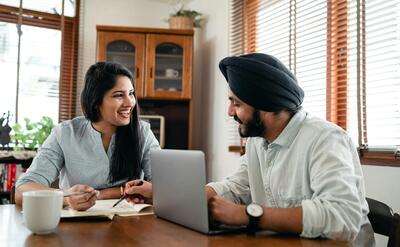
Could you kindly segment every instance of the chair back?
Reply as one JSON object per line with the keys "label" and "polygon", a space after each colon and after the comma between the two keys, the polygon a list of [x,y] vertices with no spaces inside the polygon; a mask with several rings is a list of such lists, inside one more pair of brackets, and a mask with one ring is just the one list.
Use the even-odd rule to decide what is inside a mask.
{"label": "chair back", "polygon": [[389,237],[388,243],[387,247],[400,247],[400,215],[394,212],[389,206],[384,203],[370,198],[366,198],[369,206],[370,211],[368,215],[369,220],[373,228],[374,232]]}

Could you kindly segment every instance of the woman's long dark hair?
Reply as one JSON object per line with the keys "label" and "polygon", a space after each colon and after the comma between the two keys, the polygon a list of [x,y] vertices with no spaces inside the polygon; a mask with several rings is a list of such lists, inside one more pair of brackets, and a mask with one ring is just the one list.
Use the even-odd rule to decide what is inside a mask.
{"label": "woman's long dark hair", "polygon": [[[127,126],[118,126],[117,128],[110,165],[109,180],[111,183],[127,179],[129,180],[139,178],[142,169],[140,159],[142,148],[140,144],[140,130],[138,112],[138,102],[132,110],[130,122]],[[103,101],[104,96],[107,91],[113,88],[120,76],[127,76],[133,83],[133,77],[129,70],[120,64],[108,62],[98,62],[89,68],[85,76],[85,84],[81,96],[81,107],[86,118],[92,122],[97,122],[102,118],[99,109]],[[134,95],[136,99],[136,91]]]}

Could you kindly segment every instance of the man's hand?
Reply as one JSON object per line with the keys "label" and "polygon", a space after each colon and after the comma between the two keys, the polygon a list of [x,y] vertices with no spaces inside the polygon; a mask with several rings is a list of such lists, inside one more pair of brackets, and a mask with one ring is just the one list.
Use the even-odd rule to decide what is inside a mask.
{"label": "man's hand", "polygon": [[98,191],[91,187],[90,186],[77,184],[66,191],[69,192],[83,192],[83,194],[70,196],[65,199],[70,208],[77,210],[83,211],[88,209],[94,205],[97,199],[97,197]]}
{"label": "man's hand", "polygon": [[217,195],[216,191],[210,186],[206,186],[208,185],[204,186],[206,187],[207,200],[210,200],[212,197]]}
{"label": "man's hand", "polygon": [[245,206],[236,204],[225,200],[219,196],[214,196],[209,199],[209,208],[212,214],[214,220],[227,225],[248,225],[248,217],[245,211]]}

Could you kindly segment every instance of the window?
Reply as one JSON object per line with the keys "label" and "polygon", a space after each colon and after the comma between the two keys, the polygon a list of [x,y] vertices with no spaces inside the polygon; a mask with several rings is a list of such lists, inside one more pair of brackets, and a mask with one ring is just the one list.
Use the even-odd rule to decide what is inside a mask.
{"label": "window", "polygon": [[235,37],[240,33],[244,33],[244,40],[232,39],[231,47],[242,47],[235,53],[262,52],[275,56],[287,65],[296,75],[301,86],[305,90],[304,108],[311,114],[331,121],[348,131],[354,142],[358,145],[363,164],[395,165],[400,164],[400,102],[399,98],[400,92],[400,2],[396,0],[381,1],[377,0],[344,0],[322,1],[271,0],[231,0],[231,17],[238,15],[243,17],[241,22],[231,20],[231,36]]}
{"label": "window", "polygon": [[[22,122],[25,117],[37,121],[43,116],[49,116],[56,122],[72,118],[75,114],[76,86],[76,71],[78,32],[78,19],[75,15],[75,6],[78,6],[79,2],[73,1],[26,0],[22,1],[22,8],[19,8],[20,1],[0,0],[0,71],[2,75],[0,97],[0,114],[11,112],[11,126],[15,121]],[[62,5],[64,1],[64,16]]]}

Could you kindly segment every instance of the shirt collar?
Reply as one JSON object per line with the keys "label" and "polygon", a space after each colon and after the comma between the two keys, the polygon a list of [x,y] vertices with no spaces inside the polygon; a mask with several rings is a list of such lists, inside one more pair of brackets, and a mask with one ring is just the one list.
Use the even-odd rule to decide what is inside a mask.
{"label": "shirt collar", "polygon": [[292,117],[287,125],[280,134],[273,142],[269,144],[269,146],[274,145],[285,146],[289,147],[297,135],[301,127],[301,126],[307,115],[306,111],[300,110]]}

